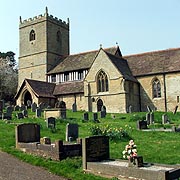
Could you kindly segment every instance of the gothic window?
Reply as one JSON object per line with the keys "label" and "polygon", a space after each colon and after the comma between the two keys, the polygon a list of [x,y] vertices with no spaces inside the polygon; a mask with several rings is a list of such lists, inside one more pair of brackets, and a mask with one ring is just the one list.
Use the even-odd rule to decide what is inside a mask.
{"label": "gothic window", "polygon": [[31,30],[29,38],[30,42],[31,41],[35,40],[35,31],[33,30]]}
{"label": "gothic window", "polygon": [[159,80],[157,79],[155,79],[152,84],[153,98],[157,98],[161,97],[161,85]]}
{"label": "gothic window", "polygon": [[100,71],[97,78],[97,86],[98,92],[107,92],[109,89],[108,78],[105,72],[104,71]]}

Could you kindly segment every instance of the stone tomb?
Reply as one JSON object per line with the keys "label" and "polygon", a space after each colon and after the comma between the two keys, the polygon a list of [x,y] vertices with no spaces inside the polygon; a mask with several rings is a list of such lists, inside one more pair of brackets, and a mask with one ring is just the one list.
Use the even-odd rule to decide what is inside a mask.
{"label": "stone tomb", "polygon": [[[82,156],[82,141],[78,139],[79,140],[75,143],[70,143],[66,144],[61,140],[57,140],[53,143],[51,143],[50,139],[46,137],[42,138],[40,138],[40,125],[31,123],[27,124],[23,124],[16,126],[16,148],[28,153],[44,157],[50,158],[54,160],[62,160],[68,157],[81,156]],[[48,144],[44,142],[48,140]]]}
{"label": "stone tomb", "polygon": [[66,126],[66,141],[70,141],[69,142],[76,140],[78,137],[78,124],[72,124],[68,123]]}

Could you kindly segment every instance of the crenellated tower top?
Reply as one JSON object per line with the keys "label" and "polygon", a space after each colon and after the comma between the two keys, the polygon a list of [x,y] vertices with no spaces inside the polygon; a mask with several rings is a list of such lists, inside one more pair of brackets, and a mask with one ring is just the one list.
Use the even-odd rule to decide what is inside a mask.
{"label": "crenellated tower top", "polygon": [[57,17],[52,16],[54,15],[49,15],[48,10],[48,8],[46,7],[44,15],[42,14],[41,14],[37,16],[32,17],[34,18],[30,18],[23,20],[22,19],[21,15],[20,18],[20,25],[19,23],[20,28],[25,26],[29,26],[29,25],[38,23],[39,22],[47,20],[52,22],[58,24],[67,29],[69,29],[69,19],[68,17],[67,22],[57,18]]}

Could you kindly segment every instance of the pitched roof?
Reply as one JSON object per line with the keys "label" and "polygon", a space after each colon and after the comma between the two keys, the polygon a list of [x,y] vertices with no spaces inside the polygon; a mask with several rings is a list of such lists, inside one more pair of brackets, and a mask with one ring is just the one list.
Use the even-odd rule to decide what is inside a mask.
{"label": "pitched roof", "polygon": [[136,78],[134,78],[130,69],[128,65],[127,60],[123,59],[124,58],[120,58],[118,57],[113,55],[106,52],[107,55],[112,62],[117,68],[119,71],[123,76],[126,80],[133,81],[137,82]]}
{"label": "pitched roof", "polygon": [[[59,64],[53,69],[46,74],[62,73],[61,72],[73,71],[83,69],[89,69],[91,66],[99,50],[94,50],[96,51],[91,51],[77,54],[71,55],[68,56],[63,58]],[[121,53],[119,47],[117,46],[118,47],[113,47],[105,49],[103,50],[105,51],[112,54],[121,56]]]}
{"label": "pitched roof", "polygon": [[139,76],[155,74],[166,72],[166,73],[171,72],[175,72],[180,71],[180,48],[173,48],[175,49],[170,49],[158,51],[149,52],[145,53],[132,55],[126,56],[123,57],[126,59],[127,59],[128,63],[133,75],[135,76]]}
{"label": "pitched roof", "polygon": [[26,84],[28,86],[29,85],[31,89],[37,97],[53,98],[55,98],[55,96],[53,94],[54,89],[56,85],[57,84],[45,82],[44,81],[40,81],[29,79],[25,79],[22,84],[19,90],[15,96],[15,99],[17,99],[21,91]]}
{"label": "pitched roof", "polygon": [[83,93],[84,91],[84,86],[83,81],[75,81],[73,82],[67,82],[56,85],[56,87],[55,87],[53,95],[57,95],[62,94],[60,95],[66,94],[70,94]]}

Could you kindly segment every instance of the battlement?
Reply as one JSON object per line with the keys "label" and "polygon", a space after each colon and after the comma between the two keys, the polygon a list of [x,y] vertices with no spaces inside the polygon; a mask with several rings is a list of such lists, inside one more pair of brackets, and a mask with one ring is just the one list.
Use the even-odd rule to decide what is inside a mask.
{"label": "battlement", "polygon": [[69,19],[68,17],[67,22],[65,21],[60,20],[62,19],[57,19],[59,18],[52,16],[54,15],[50,15],[49,16],[48,11],[46,6],[46,11],[43,16],[42,14],[41,14],[37,16],[35,16],[32,18],[27,19],[23,20],[22,19],[20,15],[20,26],[24,26],[28,25],[32,23],[37,23],[38,21],[47,20],[51,21],[55,23],[57,23],[66,28],[69,28]]}

